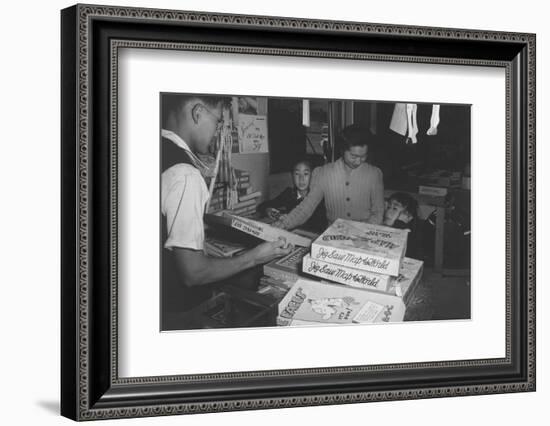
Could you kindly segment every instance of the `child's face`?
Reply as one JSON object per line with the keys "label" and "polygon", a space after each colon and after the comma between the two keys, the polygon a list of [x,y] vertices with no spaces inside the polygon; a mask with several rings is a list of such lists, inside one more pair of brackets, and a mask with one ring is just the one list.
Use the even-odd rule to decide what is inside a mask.
{"label": "child's face", "polygon": [[387,205],[384,216],[385,220],[389,220],[392,222],[396,220],[400,220],[407,223],[412,219],[411,215],[405,210],[405,206],[401,203],[394,199],[390,199]]}
{"label": "child's face", "polygon": [[305,164],[299,162],[294,169],[293,174],[293,179],[294,185],[298,190],[303,191],[308,190],[310,184],[311,172],[310,168]]}

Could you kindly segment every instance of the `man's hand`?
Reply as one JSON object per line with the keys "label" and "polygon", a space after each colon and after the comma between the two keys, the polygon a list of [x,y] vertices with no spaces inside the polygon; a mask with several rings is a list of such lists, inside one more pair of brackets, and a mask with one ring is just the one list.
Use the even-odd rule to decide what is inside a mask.
{"label": "man's hand", "polygon": [[283,221],[284,219],[288,215],[280,215],[277,221],[274,222],[270,224],[272,226],[281,229],[287,229],[287,228]]}
{"label": "man's hand", "polygon": [[277,241],[271,242],[266,242],[259,245],[250,251],[253,257],[256,264],[262,264],[267,263],[275,259],[286,255],[290,253],[293,249],[293,245],[286,242],[283,238],[279,238]]}
{"label": "man's hand", "polygon": [[281,214],[279,210],[270,207],[266,209],[266,213],[268,217],[274,220],[278,220],[280,218]]}

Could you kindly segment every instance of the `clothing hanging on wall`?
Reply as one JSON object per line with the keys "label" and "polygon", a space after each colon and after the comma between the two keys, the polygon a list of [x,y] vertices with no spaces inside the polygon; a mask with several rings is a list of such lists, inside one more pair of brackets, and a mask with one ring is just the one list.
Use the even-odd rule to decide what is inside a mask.
{"label": "clothing hanging on wall", "polygon": [[[396,103],[393,112],[389,128],[393,131],[403,136],[407,136],[406,141],[415,145],[418,141],[417,135],[419,131],[418,128],[417,116],[418,108],[417,104],[411,103]],[[430,126],[426,132],[427,136],[433,136],[437,134],[437,129],[440,122],[440,105],[433,103],[430,120]]]}
{"label": "clothing hanging on wall", "polygon": [[407,124],[408,132],[407,136],[409,140],[410,139],[413,144],[417,144],[417,140],[416,136],[418,132],[417,115],[417,104],[406,104]]}
{"label": "clothing hanging on wall", "polygon": [[437,135],[437,131],[440,120],[440,105],[436,104],[435,103],[432,107],[432,111],[430,121],[430,126],[426,133],[430,136],[434,136]]}

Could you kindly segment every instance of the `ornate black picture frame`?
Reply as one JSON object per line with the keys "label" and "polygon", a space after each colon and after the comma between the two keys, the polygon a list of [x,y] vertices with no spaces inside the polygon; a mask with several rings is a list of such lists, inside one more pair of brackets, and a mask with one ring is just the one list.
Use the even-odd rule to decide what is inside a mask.
{"label": "ornate black picture frame", "polygon": [[[61,414],[75,420],[84,420],[255,409],[529,391],[535,391],[535,34],[527,34],[254,16],[83,5],[76,5],[61,12],[62,84],[62,281],[61,295],[62,339]],[[208,374],[204,375],[119,378],[117,350],[117,125],[117,51],[122,47],[207,51],[365,60],[463,65],[480,65],[503,68],[506,73],[506,205],[506,354],[505,358],[439,362]]]}

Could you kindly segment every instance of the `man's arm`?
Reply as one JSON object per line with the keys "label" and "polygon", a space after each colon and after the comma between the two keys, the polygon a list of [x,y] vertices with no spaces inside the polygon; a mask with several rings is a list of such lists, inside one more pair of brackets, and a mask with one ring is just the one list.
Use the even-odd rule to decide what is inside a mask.
{"label": "man's arm", "polygon": [[172,250],[183,284],[190,286],[206,284],[229,277],[243,270],[289,253],[291,248],[283,241],[264,243],[249,251],[233,258],[227,259],[219,259],[207,256],[203,253],[204,231],[203,215],[208,193],[199,173],[185,165],[177,165],[163,173],[162,178],[161,209],[167,220],[167,232],[168,236],[165,243],[165,248]]}
{"label": "man's arm", "polygon": [[384,212],[384,195],[383,174],[379,168],[375,168],[374,176],[374,180],[372,184],[372,188],[370,196],[370,214],[367,220],[368,223],[377,224],[382,224],[383,220]]}
{"label": "man's arm", "polygon": [[305,223],[313,214],[316,208],[324,197],[324,194],[321,188],[318,186],[313,188],[303,201],[297,206],[287,215],[283,216],[280,221],[283,229],[293,229]]}
{"label": "man's arm", "polygon": [[288,187],[273,199],[265,201],[258,206],[258,211],[265,216],[267,209],[272,208],[279,210],[287,204],[292,192],[292,188]]}
{"label": "man's arm", "polygon": [[267,262],[290,253],[292,246],[281,240],[273,242],[266,242],[240,255],[230,258],[216,258],[205,255],[202,251],[185,248],[173,248],[173,252],[178,269],[182,278],[182,282],[188,287],[203,285],[211,283],[228,278],[244,270]]}

